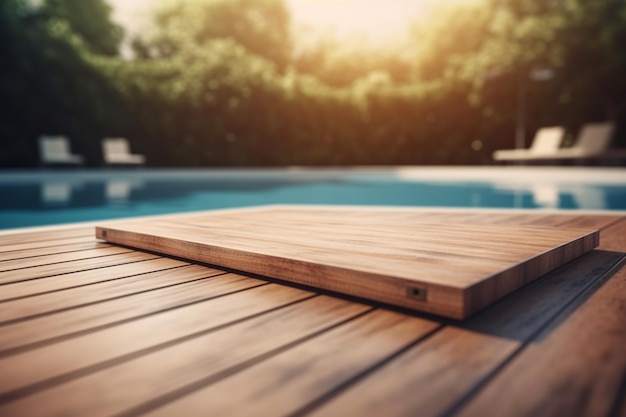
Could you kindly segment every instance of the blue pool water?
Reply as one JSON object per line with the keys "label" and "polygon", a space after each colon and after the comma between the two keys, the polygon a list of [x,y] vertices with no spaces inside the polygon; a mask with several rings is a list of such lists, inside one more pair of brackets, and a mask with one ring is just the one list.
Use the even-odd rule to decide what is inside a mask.
{"label": "blue pool water", "polygon": [[215,209],[275,204],[385,205],[430,207],[526,209],[601,210],[626,210],[626,169],[538,168],[494,168],[430,168],[319,170],[296,169],[278,170],[212,170],[196,171],[186,170],[84,171],[52,172],[48,171],[0,173],[0,229]]}

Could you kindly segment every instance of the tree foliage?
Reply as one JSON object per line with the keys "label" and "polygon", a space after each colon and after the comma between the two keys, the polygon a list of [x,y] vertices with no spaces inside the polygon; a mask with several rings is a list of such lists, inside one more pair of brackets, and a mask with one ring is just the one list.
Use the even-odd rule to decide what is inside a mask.
{"label": "tree foliage", "polygon": [[286,68],[291,54],[290,25],[290,16],[282,0],[168,0],[162,2],[156,10],[155,19],[157,30],[152,38],[145,40],[144,44],[154,57],[167,57],[182,53],[193,48],[202,48],[216,39],[230,39],[243,47],[249,52],[263,57],[274,63],[280,68]]}
{"label": "tree foliage", "polygon": [[[71,137],[77,150],[95,162],[98,151],[97,137],[106,129],[113,129],[119,119],[115,113],[117,100],[109,79],[105,78],[99,68],[92,66],[86,58],[96,49],[91,42],[96,42],[95,38],[87,39],[73,29],[70,16],[64,12],[59,15],[52,13],[54,1],[39,3],[23,0],[10,0],[2,3],[0,10],[0,53],[3,57],[3,63],[0,67],[0,94],[3,98],[0,114],[0,131],[1,141],[0,164],[4,166],[33,164],[36,160],[36,136],[43,134],[65,134]],[[110,40],[117,36],[118,27],[111,25]]]}
{"label": "tree foliage", "polygon": [[[0,68],[0,92],[5,98],[0,115],[0,166],[36,164],[35,138],[41,134],[67,134],[77,151],[87,155],[90,166],[100,164],[99,141],[104,136],[118,135],[130,137],[134,149],[147,155],[150,165],[207,166],[226,165],[353,164],[458,164],[489,163],[491,150],[512,145],[518,97],[522,91],[527,102],[529,132],[545,124],[565,124],[574,132],[582,123],[609,118],[625,122],[626,93],[626,6],[623,0],[568,0],[539,2],[532,0],[487,0],[472,6],[439,9],[426,24],[415,24],[411,44],[374,53],[342,44],[331,37],[305,49],[296,48],[288,11],[282,0],[164,0],[154,13],[154,29],[133,39],[134,60],[118,56],[121,31],[111,20],[111,10],[103,0],[43,0],[38,7],[28,0],[5,0],[0,3],[0,53],[6,58]],[[535,70],[549,68],[555,76],[543,82],[532,81]]]}
{"label": "tree foliage", "polygon": [[121,27],[111,21],[112,7],[104,0],[46,0],[38,12],[41,18],[65,22],[69,27],[69,31],[76,35],[81,37],[83,41],[92,52],[105,55],[116,56],[123,36],[123,31]]}

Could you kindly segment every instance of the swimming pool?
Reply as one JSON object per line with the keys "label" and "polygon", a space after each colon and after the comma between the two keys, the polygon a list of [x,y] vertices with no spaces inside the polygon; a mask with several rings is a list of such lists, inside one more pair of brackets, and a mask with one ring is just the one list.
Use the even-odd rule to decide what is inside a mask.
{"label": "swimming pool", "polygon": [[291,168],[287,169],[205,170],[96,170],[8,172],[0,173],[0,229],[195,211],[272,204],[376,205],[460,208],[541,209],[626,211],[626,169],[622,168],[528,167],[439,167],[429,168],[407,167],[398,168],[318,169]]}

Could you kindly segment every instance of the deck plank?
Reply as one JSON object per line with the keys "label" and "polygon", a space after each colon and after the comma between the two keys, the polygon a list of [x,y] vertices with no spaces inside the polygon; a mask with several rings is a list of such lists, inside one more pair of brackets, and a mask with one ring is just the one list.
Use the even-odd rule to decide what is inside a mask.
{"label": "deck plank", "polygon": [[[259,280],[232,274],[227,274],[200,281],[195,281],[161,289],[120,298],[103,303],[97,303],[82,308],[72,309],[23,321],[7,324],[2,327],[3,336],[0,340],[0,355],[8,355],[17,350],[29,349],[44,342],[50,343],[60,338],[81,332],[87,332],[97,328],[110,326],[124,322],[148,318],[155,314],[171,312],[164,317],[182,318],[184,315],[175,309],[186,308],[180,311],[196,311],[192,307],[204,301],[259,286],[271,285]],[[226,299],[237,301],[238,297]],[[202,320],[201,314],[197,319]],[[266,291],[272,291],[273,287]]]}
{"label": "deck plank", "polygon": [[167,269],[115,280],[109,280],[91,285],[78,287],[63,291],[58,291],[3,303],[0,312],[0,324],[13,320],[22,320],[36,316],[47,314],[98,302],[102,302],[165,288],[173,287],[177,285],[209,278],[226,273],[220,270],[194,265],[185,265]]}
{"label": "deck plank", "polygon": [[[597,294],[560,328],[542,332],[535,343],[531,343],[514,361],[459,413],[460,416],[484,416],[487,411],[496,415],[519,416],[541,416],[570,415],[595,417],[609,415],[614,403],[624,394],[619,390],[626,371],[626,336],[624,302],[626,291],[626,269],[622,268]],[[496,401],[507,392],[508,401]]]}
{"label": "deck plank", "polygon": [[[146,414],[157,416],[186,415],[202,415],[208,412],[213,415],[244,416],[286,416],[298,410],[313,399],[321,397],[349,381],[360,373],[422,339],[440,326],[437,322],[408,316],[384,310],[377,310],[329,331],[322,335],[283,352],[249,368],[242,370],[235,375],[217,384],[213,383],[196,390]],[[247,408],[241,404],[253,405]]]}
{"label": "deck plank", "polygon": [[501,366],[539,330],[553,319],[585,290],[611,272],[612,267],[621,261],[621,254],[598,251],[593,252],[568,264],[551,274],[510,296],[462,325],[450,325],[396,359],[387,366],[365,378],[320,407],[311,414],[315,416],[356,415],[430,416],[447,415],[487,377]]}
{"label": "deck plank", "polygon": [[[593,293],[580,308],[557,321],[535,336],[522,352],[461,411],[460,416],[481,416],[488,412],[493,415],[530,416],[574,415],[594,417],[607,415],[624,400],[623,383],[626,372],[626,309],[624,301],[626,294],[626,264],[622,263],[621,269],[607,282]],[[625,251],[626,219],[610,229],[611,233],[606,235],[602,248]],[[508,395],[508,401],[496,401],[506,393],[520,393],[520,395]]]}
{"label": "deck plank", "polygon": [[72,260],[61,262],[57,262],[9,271],[5,273],[0,273],[0,285],[17,283],[21,281],[26,281],[44,278],[55,277],[59,275],[70,274],[83,271],[93,270],[117,264],[127,263],[132,260],[151,258],[153,259],[157,257],[156,255],[150,255],[130,250],[119,253],[106,253],[100,252],[99,255],[91,258],[76,260]]}
{"label": "deck plank", "polygon": [[[34,349],[0,358],[1,363],[0,367],[7,377],[0,380],[0,391],[2,395],[28,385],[70,372],[162,345],[167,345],[177,340],[181,340],[242,319],[314,296],[314,294],[296,289],[269,284],[221,297],[214,298],[168,310],[98,329]],[[89,352],[86,356],[80,352]]]}
{"label": "deck plank", "polygon": [[0,302],[14,300],[19,298],[36,297],[44,294],[81,287],[85,287],[104,282],[127,278],[133,278],[142,274],[153,273],[169,269],[182,267],[190,264],[189,263],[140,252],[132,252],[114,262],[100,268],[68,273],[55,276],[51,279],[35,279],[3,285],[0,294]]}
{"label": "deck plank", "polygon": [[21,259],[31,258],[40,256],[67,253],[91,249],[95,249],[111,247],[105,243],[91,240],[91,241],[67,244],[58,244],[50,247],[15,250],[4,252],[0,252],[0,268],[2,268],[2,262]]}
{"label": "deck plank", "polygon": [[36,242],[24,243],[7,246],[0,246],[0,253],[5,254],[5,253],[12,254],[18,253],[23,250],[28,250],[42,248],[42,249],[49,248],[47,249],[54,248],[58,245],[62,245],[86,243],[93,243],[93,238],[87,234],[83,236],[66,238],[61,238],[56,240],[52,240],[43,242]]}
{"label": "deck plank", "polygon": [[68,239],[81,238],[87,237],[94,230],[89,226],[80,227],[56,228],[52,230],[48,230],[36,232],[29,232],[31,231],[21,232],[17,231],[14,233],[0,235],[0,247],[2,251],[6,251],[13,250],[16,245],[29,244],[38,243],[36,244],[53,245],[60,240]]}
{"label": "deck plank", "polygon": [[626,252],[626,217],[618,222],[611,224],[609,231],[605,232],[603,236],[604,238],[600,243],[598,249],[621,252]]}
{"label": "deck plank", "polygon": [[75,251],[30,257],[23,259],[8,260],[0,263],[0,273],[4,272],[21,270],[25,269],[65,263],[69,261],[76,261],[101,257],[106,256],[131,252],[132,249],[121,247],[110,246],[99,248]]}
{"label": "deck plank", "polygon": [[[120,358],[111,366],[102,369],[84,370],[78,377],[59,384],[48,384],[22,400],[13,401],[5,406],[0,405],[0,413],[35,416],[58,413],[65,416],[105,416],[122,413],[134,408],[144,408],[146,403],[160,397],[188,389],[190,385],[223,378],[257,361],[282,351],[364,313],[371,307],[322,296],[303,299],[304,293],[297,294],[294,289],[289,297],[263,301],[256,299],[264,305],[256,309],[260,314],[264,310],[264,314],[252,315],[252,311],[239,311],[227,308],[227,320],[242,320],[230,326],[214,329],[226,319],[207,320],[203,333],[192,338],[149,351],[139,357]],[[221,317],[220,309],[216,307],[214,316]],[[115,389],[120,383],[129,389]],[[289,300],[296,303],[284,305]],[[61,367],[56,371],[67,371]],[[35,410],[33,404],[40,405]]]}

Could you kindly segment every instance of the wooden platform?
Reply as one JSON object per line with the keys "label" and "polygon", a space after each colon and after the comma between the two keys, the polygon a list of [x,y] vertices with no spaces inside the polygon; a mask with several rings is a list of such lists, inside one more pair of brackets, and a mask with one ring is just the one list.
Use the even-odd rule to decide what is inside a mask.
{"label": "wooden platform", "polygon": [[177,218],[139,220],[96,228],[96,236],[108,242],[233,269],[247,273],[254,273],[312,287],[398,306],[459,319],[466,318],[515,290],[596,247],[599,240],[599,231],[576,228],[464,223],[451,217],[444,222],[433,221],[418,208],[411,209],[323,207],[277,207],[269,206],[238,211],[220,212]]}
{"label": "wooden platform", "polygon": [[449,221],[452,216],[461,223],[600,229],[600,246],[510,295],[466,321],[459,322],[288,285],[262,277],[244,275],[96,241],[92,226],[0,236],[0,416],[218,415],[281,416],[594,416],[621,417],[626,415],[626,268],[626,216],[474,212],[423,212],[432,221]]}

